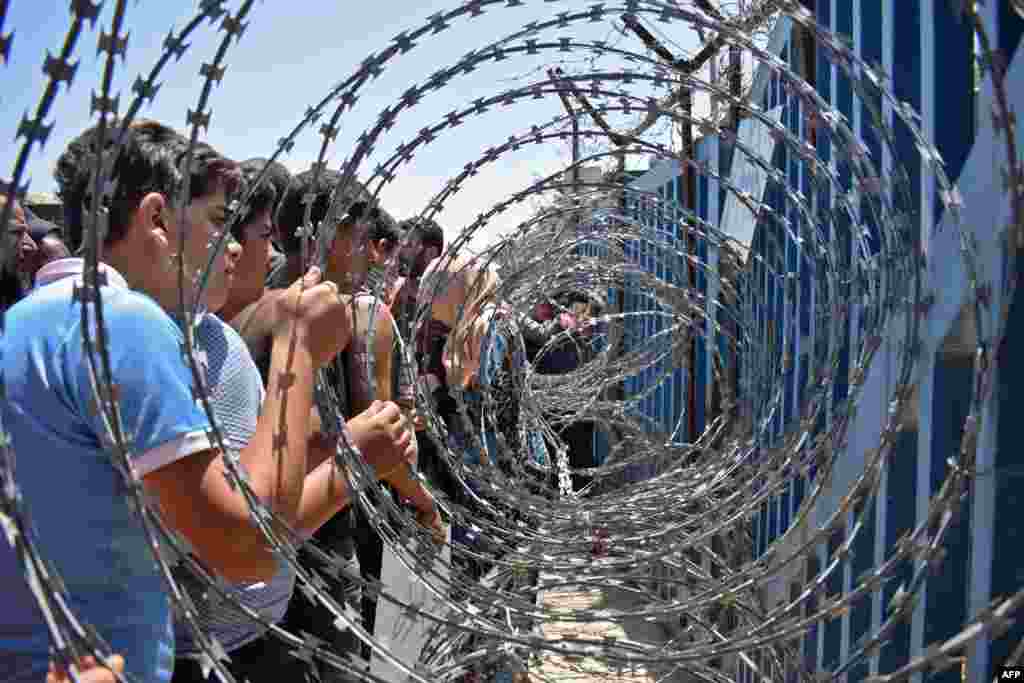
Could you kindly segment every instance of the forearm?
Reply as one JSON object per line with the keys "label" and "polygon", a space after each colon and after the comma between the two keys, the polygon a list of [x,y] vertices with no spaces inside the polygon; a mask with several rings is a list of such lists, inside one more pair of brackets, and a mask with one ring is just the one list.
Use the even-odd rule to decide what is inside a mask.
{"label": "forearm", "polygon": [[297,333],[277,338],[273,344],[267,392],[255,436],[240,456],[248,471],[254,491],[288,524],[294,526],[298,514],[304,481],[308,470],[308,452],[310,428],[310,417],[313,406],[313,359]]}
{"label": "forearm", "polygon": [[[320,463],[306,476],[296,528],[300,533],[312,534],[338,512],[351,503],[353,498],[344,471],[336,465],[333,457],[336,451],[336,442],[318,441],[311,447],[310,460]],[[409,468],[403,465],[391,473],[386,473],[385,479],[399,490],[401,497],[413,500],[417,508],[423,510],[432,510],[433,500],[419,482],[409,474]],[[400,478],[399,473],[405,473],[405,479]]]}
{"label": "forearm", "polygon": [[336,514],[352,502],[351,492],[344,471],[335,464],[332,450],[329,454],[317,453],[322,462],[306,476],[299,506],[295,528],[300,534],[311,535]]}
{"label": "forearm", "polygon": [[347,368],[348,372],[349,392],[353,414],[358,414],[365,410],[376,400],[380,400],[381,387],[377,379],[377,371],[375,367],[372,375],[368,372],[371,360],[375,366],[377,361],[364,350],[350,350]]}
{"label": "forearm", "polygon": [[400,467],[384,479],[395,489],[403,500],[409,500],[414,507],[422,511],[428,511],[433,509],[435,504],[433,498],[420,481],[413,473],[411,467]]}
{"label": "forearm", "polygon": [[383,401],[390,401],[395,398],[393,389],[395,365],[395,355],[394,338],[392,328],[393,324],[388,317],[387,325],[377,324],[377,333],[374,345],[374,356],[376,383],[374,398]]}
{"label": "forearm", "polygon": [[311,473],[323,463],[335,456],[338,438],[322,432],[318,429],[314,429],[311,434],[309,439],[307,451],[307,475]]}

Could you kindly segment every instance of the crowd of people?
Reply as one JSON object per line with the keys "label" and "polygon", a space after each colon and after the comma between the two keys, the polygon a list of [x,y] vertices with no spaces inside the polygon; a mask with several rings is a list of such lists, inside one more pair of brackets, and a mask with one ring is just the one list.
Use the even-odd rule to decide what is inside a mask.
{"label": "crowd of people", "polygon": [[[340,580],[330,585],[331,597],[360,615],[362,627],[373,635],[377,606],[371,586],[380,580],[385,545],[337,456],[339,440],[352,444],[380,482],[365,494],[371,506],[388,499],[436,541],[464,544],[477,542],[470,529],[444,517],[436,495],[470,508],[478,478],[453,475],[455,452],[470,473],[486,467],[526,467],[542,483],[553,471],[548,440],[517,409],[516,380],[533,357],[514,351],[519,334],[535,350],[595,312],[586,298],[541,304],[533,317],[517,315],[498,299],[499,276],[477,258],[445,255],[444,231],[433,221],[394,221],[359,185],[351,189],[340,218],[328,215],[343,178],[332,171],[293,173],[262,158],[236,163],[202,142],[192,149],[188,178],[180,169],[191,144],[184,135],[157,121],[140,121],[129,126],[102,197],[93,197],[96,159],[116,150],[110,129],[89,128],[66,146],[54,173],[64,214],[63,226],[45,221],[15,201],[7,229],[1,282],[4,332],[0,340],[0,406],[35,544],[64,580],[72,611],[118,653],[115,661],[80,660],[81,680],[113,681],[112,669],[145,681],[205,681],[201,639],[176,611],[120,471],[112,465],[109,416],[96,399],[85,326],[97,315],[92,300],[83,294],[83,242],[91,227],[100,229],[102,321],[121,430],[134,478],[157,505],[167,527],[188,553],[171,564],[174,577],[195,606],[194,622],[223,645],[238,681],[344,680],[334,667],[294,656],[294,648],[267,631],[269,623],[314,638],[362,667],[372,655],[350,629],[338,629],[334,613],[298,589],[294,569],[272,547],[228,473],[237,465],[275,523],[300,542],[299,564],[319,569],[325,555],[339,559]],[[21,683],[66,680],[62,662],[55,662],[49,632],[14,549],[0,542],[0,680]],[[309,243],[326,245],[322,266],[305,267],[300,228],[309,220],[320,232]],[[228,583],[231,599],[211,599],[196,566]],[[556,353],[545,355],[549,373],[569,372],[580,359],[558,365]],[[191,347],[201,386],[182,354]],[[502,395],[497,411],[487,411],[485,396]],[[189,190],[183,210],[174,205],[184,184]],[[244,196],[239,218],[228,224],[235,202]],[[210,244],[223,243],[211,262]],[[260,614],[256,621],[234,603]],[[517,464],[496,454],[517,454]],[[583,454],[573,466],[590,466]],[[417,310],[430,311],[417,325]]]}

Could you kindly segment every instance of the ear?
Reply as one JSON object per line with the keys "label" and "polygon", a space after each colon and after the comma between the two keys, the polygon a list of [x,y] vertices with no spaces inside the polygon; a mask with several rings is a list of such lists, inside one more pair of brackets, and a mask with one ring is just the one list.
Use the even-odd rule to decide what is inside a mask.
{"label": "ear", "polygon": [[153,192],[144,196],[133,215],[133,223],[129,230],[129,234],[137,229],[141,229],[141,235],[162,239],[166,241],[170,239],[169,231],[170,225],[170,209],[167,204],[167,200],[162,194]]}

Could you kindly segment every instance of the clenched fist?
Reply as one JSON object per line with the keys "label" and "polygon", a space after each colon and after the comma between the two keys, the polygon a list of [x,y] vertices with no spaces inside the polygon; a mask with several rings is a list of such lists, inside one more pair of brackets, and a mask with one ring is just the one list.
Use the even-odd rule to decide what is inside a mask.
{"label": "clenched fist", "polygon": [[417,456],[416,443],[411,426],[399,407],[393,402],[374,401],[368,408],[347,423],[360,450],[368,463],[375,468],[378,478],[385,479],[401,467],[407,467],[409,462],[415,462]]}
{"label": "clenched fist", "polygon": [[[79,673],[78,680],[84,683],[113,683],[117,680],[113,672],[124,674],[124,659],[119,655],[113,655],[107,663],[110,668],[99,666],[96,662],[95,658],[90,656],[84,657],[78,665]],[[46,678],[46,683],[69,683],[70,679],[67,672],[56,667],[51,663],[49,672]]]}
{"label": "clenched fist", "polygon": [[559,316],[559,325],[565,330],[573,330],[577,328],[579,324],[577,317],[571,313],[561,313]]}
{"label": "clenched fist", "polygon": [[275,339],[287,339],[294,335],[297,341],[309,351],[317,368],[323,367],[347,346],[351,338],[352,330],[351,313],[347,298],[340,295],[336,285],[331,282],[321,282],[322,274],[318,268],[312,266],[307,273],[279,296],[275,303],[275,318],[274,333]]}
{"label": "clenched fist", "polygon": [[429,509],[417,511],[416,516],[417,522],[431,532],[431,537],[434,542],[439,545],[443,545],[447,540],[447,529],[439,511],[435,505]]}

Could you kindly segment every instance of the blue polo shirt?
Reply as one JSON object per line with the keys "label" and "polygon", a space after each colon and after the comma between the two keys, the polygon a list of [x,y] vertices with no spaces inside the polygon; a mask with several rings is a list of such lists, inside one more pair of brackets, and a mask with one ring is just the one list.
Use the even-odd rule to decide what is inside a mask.
{"label": "blue polo shirt", "polygon": [[[166,588],[137,519],[126,503],[126,490],[101,442],[102,418],[95,412],[81,326],[82,302],[73,297],[73,285],[80,282],[82,259],[64,259],[47,264],[37,275],[37,289],[7,312],[5,333],[0,341],[0,370],[7,394],[2,417],[16,457],[16,478],[28,507],[39,548],[64,579],[72,608],[80,619],[94,626],[114,651],[124,656],[128,673],[144,681],[170,681],[173,666],[174,648],[171,611]],[[112,374],[118,386],[122,423],[130,439],[132,463],[140,477],[187,456],[210,449],[207,417],[194,399],[192,377],[182,355],[183,332],[153,299],[129,289],[122,275],[104,265],[103,310]],[[0,570],[5,606],[9,600],[22,609],[0,609],[0,681],[37,683],[45,678],[49,660],[49,638],[44,625],[27,610],[20,568],[7,542],[0,542]]]}

